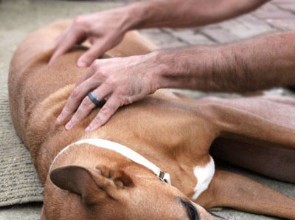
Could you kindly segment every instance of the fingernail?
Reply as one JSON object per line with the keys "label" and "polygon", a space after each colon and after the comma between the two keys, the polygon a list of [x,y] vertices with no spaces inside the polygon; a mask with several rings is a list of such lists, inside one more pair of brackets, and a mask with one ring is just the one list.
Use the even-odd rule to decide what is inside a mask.
{"label": "fingernail", "polygon": [[69,121],[65,126],[66,129],[69,130],[74,126],[73,122],[71,121]]}
{"label": "fingernail", "polygon": [[57,118],[57,120],[56,118],[57,122],[62,122],[64,118],[63,115],[64,114],[60,114]]}
{"label": "fingernail", "polygon": [[[98,126],[93,123],[92,123],[84,130],[88,132],[95,130]],[[100,124],[99,128],[101,126]]]}
{"label": "fingernail", "polygon": [[47,63],[47,66],[51,66],[53,62],[52,59],[48,61],[50,62]]}
{"label": "fingernail", "polygon": [[77,62],[77,65],[80,67],[86,67],[87,65],[88,64],[84,61],[81,61],[81,60]]}
{"label": "fingernail", "polygon": [[91,125],[90,125],[84,130],[87,132],[93,131],[95,128]]}

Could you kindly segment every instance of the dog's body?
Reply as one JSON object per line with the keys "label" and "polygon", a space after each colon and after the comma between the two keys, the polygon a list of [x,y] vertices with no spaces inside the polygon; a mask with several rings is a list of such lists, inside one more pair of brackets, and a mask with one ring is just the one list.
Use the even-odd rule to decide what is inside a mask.
{"label": "dog's body", "polygon": [[[187,214],[180,201],[191,199],[206,208],[221,206],[230,207],[246,211],[294,219],[294,200],[242,176],[225,171],[215,170],[209,151],[214,140],[219,137],[223,138],[214,142],[216,154],[224,159],[235,160],[238,164],[279,179],[293,180],[292,161],[280,165],[278,173],[271,173],[280,158],[290,158],[294,151],[294,102],[288,99],[246,98],[228,100],[216,99],[204,99],[197,101],[162,91],[157,92],[142,101],[120,109],[106,125],[93,132],[85,133],[84,129],[97,113],[97,109],[72,130],[66,131],[62,124],[57,124],[56,120],[76,82],[87,69],[77,68],[75,62],[85,48],[78,48],[64,55],[52,66],[47,65],[53,51],[54,40],[66,26],[67,22],[58,22],[29,35],[15,53],[10,69],[9,85],[10,105],[13,122],[17,133],[31,152],[32,158],[41,180],[45,187],[43,219],[189,219],[197,219],[189,208]],[[171,175],[172,186],[162,182],[148,169],[111,150],[96,147],[92,144],[79,144],[69,149],[53,161],[62,149],[79,139],[99,138],[113,141],[129,147]],[[118,47],[108,52],[107,56],[127,56],[148,53],[152,47],[135,33],[129,33]],[[203,219],[215,218],[198,205],[197,210]],[[265,155],[276,155],[269,158],[266,164]],[[237,159],[232,149],[239,153]],[[256,156],[249,161],[249,156]]]}

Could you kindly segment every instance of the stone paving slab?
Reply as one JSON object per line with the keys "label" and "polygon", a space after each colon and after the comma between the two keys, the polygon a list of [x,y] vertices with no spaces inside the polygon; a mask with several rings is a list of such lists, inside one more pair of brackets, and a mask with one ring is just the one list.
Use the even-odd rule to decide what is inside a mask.
{"label": "stone paving slab", "polygon": [[280,31],[295,30],[295,4],[294,0],[273,0],[259,8],[253,12],[239,17],[237,18],[203,27],[184,29],[170,29],[164,28],[143,30],[142,33],[147,37],[153,40],[162,48],[179,47],[187,45],[210,45],[234,42],[241,39],[246,39],[258,35],[271,32]]}

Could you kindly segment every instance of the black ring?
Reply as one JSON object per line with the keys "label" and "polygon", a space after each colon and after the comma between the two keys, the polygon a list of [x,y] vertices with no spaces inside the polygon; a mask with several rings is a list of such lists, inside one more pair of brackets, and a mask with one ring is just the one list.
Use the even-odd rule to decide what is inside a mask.
{"label": "black ring", "polygon": [[90,100],[93,104],[95,104],[96,107],[102,106],[103,105],[103,101],[102,100],[98,100],[93,94],[92,92],[89,92],[87,95]]}

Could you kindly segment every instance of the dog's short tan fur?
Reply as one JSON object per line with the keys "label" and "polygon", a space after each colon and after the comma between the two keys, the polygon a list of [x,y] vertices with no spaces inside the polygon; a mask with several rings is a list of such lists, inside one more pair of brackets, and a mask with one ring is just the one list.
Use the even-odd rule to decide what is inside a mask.
{"label": "dog's short tan fur", "polygon": [[[261,97],[233,99],[231,100],[208,98],[196,101],[164,91],[159,91],[139,102],[120,109],[107,124],[94,132],[86,133],[84,129],[96,114],[98,109],[70,131],[65,130],[63,124],[57,124],[56,120],[77,80],[86,72],[86,68],[77,68],[75,62],[86,48],[80,46],[62,56],[51,66],[47,65],[53,51],[54,40],[66,26],[68,22],[58,22],[30,34],[17,49],[10,66],[9,85],[10,108],[14,125],[17,133],[31,152],[32,158],[41,180],[45,187],[44,203],[42,219],[51,219],[189,219],[186,210],[179,201],[179,197],[187,201],[193,195],[196,179],[193,173],[193,167],[207,164],[209,160],[209,150],[214,140],[216,155],[229,160],[235,153],[230,146],[240,154],[238,164],[266,174],[277,168],[279,179],[291,180],[293,175],[288,165],[273,167],[263,166],[264,156],[279,149],[284,152],[270,160],[270,164],[274,164],[284,157],[289,158],[294,153],[294,108],[293,101],[286,99],[269,99]],[[225,206],[245,211],[287,218],[294,218],[294,200],[249,179],[227,171],[217,170],[208,188],[196,201],[198,211],[202,219],[215,219],[203,207],[207,208],[219,206]],[[173,186],[162,182],[147,169],[113,152],[97,148],[87,144],[69,151],[57,160],[53,166],[51,180],[49,174],[49,167],[57,153],[71,142],[88,137],[96,137],[111,140],[128,146],[171,174]],[[105,55],[112,56],[127,56],[147,53],[153,47],[136,33],[132,32],[128,34],[120,45]],[[250,153],[256,156],[250,163],[246,156]],[[277,174],[273,172],[272,176],[276,178]]]}

